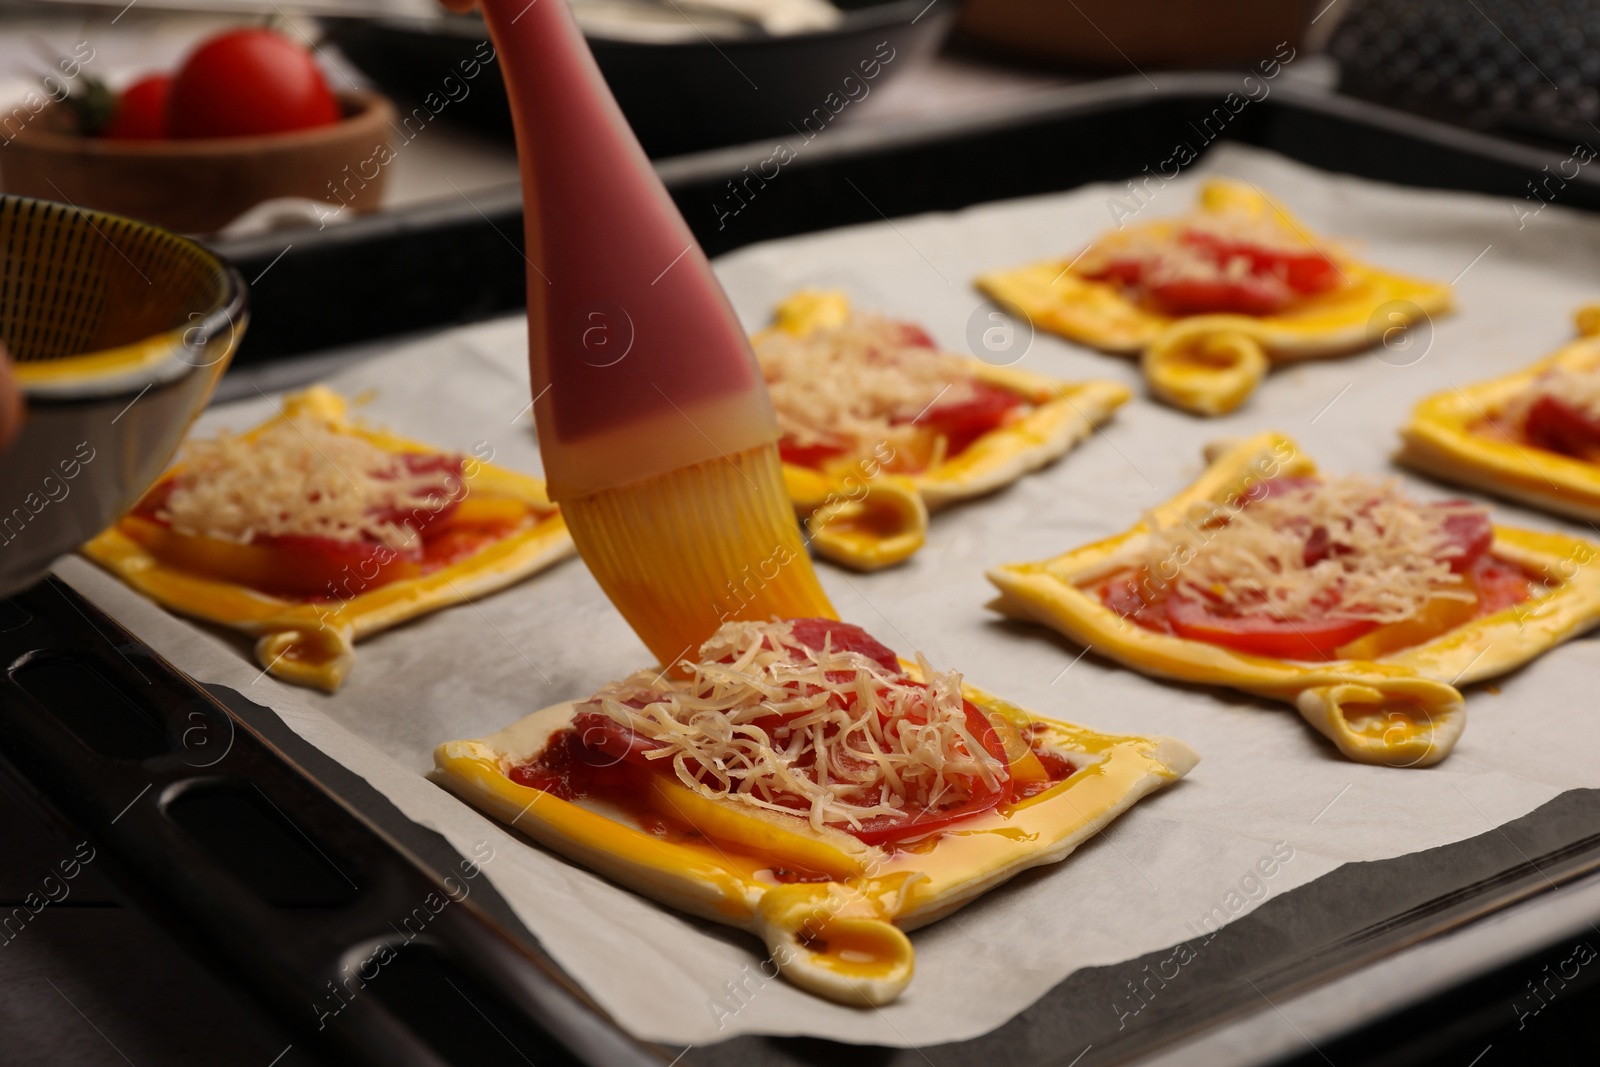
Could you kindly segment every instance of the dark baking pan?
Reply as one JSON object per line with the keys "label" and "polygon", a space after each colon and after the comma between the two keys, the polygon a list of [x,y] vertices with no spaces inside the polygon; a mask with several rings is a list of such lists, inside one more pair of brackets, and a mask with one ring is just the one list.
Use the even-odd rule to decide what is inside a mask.
{"label": "dark baking pan", "polygon": [[[553,966],[482,876],[493,855],[460,856],[438,836],[411,824],[364,782],[302,743],[271,713],[228,689],[200,689],[66,586],[49,579],[0,605],[0,764],[25,803],[93,846],[94,867],[226,982],[264,1007],[304,1047],[326,1062],[428,1067],[449,1063],[510,1063],[522,1047],[551,1065],[659,1063],[655,1052],[623,1034]],[[30,916],[20,909],[7,917],[7,937]]]}
{"label": "dark baking pan", "polygon": [[[1138,76],[1063,89],[1001,116],[898,124],[892,128],[840,125],[810,139],[793,133],[743,146],[658,161],[657,169],[703,247],[713,256],[758,241],[838,226],[1063,190],[1096,180],[1125,180],[1171,156],[1175,144],[1209,147],[1197,132],[1241,86],[1238,75],[1162,73],[1158,91]],[[330,229],[215,243],[251,280],[256,319],[235,360],[237,366],[387,336],[468,322],[521,307],[525,300],[520,193],[514,186],[494,193],[438,201],[412,210],[361,217]],[[1411,185],[1475,191],[1523,202],[1529,180],[1566,159],[1565,153],[1533,148],[1343,97],[1296,92],[1282,84],[1223,124],[1223,138],[1258,145],[1327,170]],[[1600,210],[1600,181],[1586,168],[1559,193],[1558,204]],[[794,156],[769,179],[775,154],[782,143]]]}
{"label": "dark baking pan", "polygon": [[[651,157],[671,156],[790,132],[809,120],[819,128],[930,53],[948,32],[958,9],[957,0],[837,0],[845,13],[840,26],[829,30],[776,36],[754,29],[741,37],[650,43],[589,34],[590,48],[636,135]],[[325,19],[329,35],[342,52],[387,93],[410,106],[452,94],[445,116],[470,128],[511,137],[510,115],[498,66],[484,63],[482,78],[465,92],[442,81],[459,70],[478,69],[488,35],[480,17],[471,15],[427,19]]]}
{"label": "dark baking pan", "polygon": [[[571,986],[486,885],[429,932],[426,951],[402,950],[406,962],[352,1001],[332,1037],[315,1028],[314,1005],[351,950],[373,944],[376,917],[438,883],[461,859],[357,779],[297,739],[272,713],[225,689],[196,690],[88,604],[52,583],[0,607],[0,656],[15,669],[0,689],[0,764],[44,805],[106,847],[106,873],[236,985],[330,1050],[335,1061],[420,1062],[461,1057],[472,1035],[450,1024],[452,1004],[425,992],[451,983],[470,991],[534,1062],[558,1061],[561,1046],[586,1063],[615,1063],[640,1053]],[[811,1039],[740,1038],[707,1048],[650,1050],[688,1064],[1114,1064],[1175,1045],[1305,990],[1600,869],[1600,792],[1575,790],[1484,836],[1389,861],[1350,865],[1274,900],[1197,946],[1182,975],[1122,1025],[1129,985],[1145,988],[1175,949],[1073,975],[997,1031],[972,1041],[919,1050],[863,1049]],[[942,123],[892,132],[841,129],[812,143],[730,218],[726,185],[773,148],[767,144],[663,162],[658,168],[701,239],[713,251],[821,228],[1125,178],[1171,153],[1238,83],[1236,77],[1164,75],[1160,92],[1128,79],[1061,95],[1003,121]],[[262,268],[284,255],[255,292],[260,327],[288,353],[329,343],[318,305],[282,302],[331,289],[341,305],[370,296],[340,327],[352,339],[443,324],[517,305],[521,296],[520,218],[514,197],[360,222],[301,241],[232,248]],[[1295,95],[1280,88],[1234,117],[1225,135],[1329,169],[1410,184],[1514,196],[1547,159],[1542,153],[1346,100]],[[214,768],[184,731],[191,715],[238,740]],[[1452,1003],[1492,1004],[1508,975],[1486,971]],[[1600,187],[1584,179],[1562,191],[1566,206],[1600,211]],[[1415,1042],[1398,1062],[1421,1062],[1444,1045]],[[440,270],[440,252],[457,249],[461,277]],[[226,846],[236,827],[250,830],[250,848]],[[99,678],[97,694],[73,689],[81,677]],[[442,275],[460,290],[429,290]]]}

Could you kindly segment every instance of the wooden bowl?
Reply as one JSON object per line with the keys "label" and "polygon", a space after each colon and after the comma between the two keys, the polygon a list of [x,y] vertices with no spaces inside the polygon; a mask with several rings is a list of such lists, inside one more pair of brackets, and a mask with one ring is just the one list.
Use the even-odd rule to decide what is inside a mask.
{"label": "wooden bowl", "polygon": [[39,579],[57,557],[92,537],[131,506],[165,468],[194,417],[203,409],[239,342],[247,322],[245,285],[236,270],[200,244],[131,219],[16,196],[0,196],[0,258],[6,283],[0,286],[0,339],[14,361],[13,373],[25,404],[23,423],[0,464],[0,597]]}
{"label": "wooden bowl", "polygon": [[141,219],[180,233],[209,233],[218,230],[258,202],[279,197],[301,197],[328,202],[330,213],[342,204],[356,213],[378,208],[390,155],[388,135],[396,114],[388,99],[374,93],[339,93],[344,119],[332,125],[285,133],[239,137],[153,141],[110,141],[70,134],[67,115],[55,103],[43,109],[0,150],[0,187],[7,193],[53,200]]}

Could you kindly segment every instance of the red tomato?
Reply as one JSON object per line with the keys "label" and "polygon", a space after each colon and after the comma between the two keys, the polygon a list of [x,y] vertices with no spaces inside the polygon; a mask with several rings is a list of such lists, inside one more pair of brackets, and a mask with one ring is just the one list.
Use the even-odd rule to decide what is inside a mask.
{"label": "red tomato", "polygon": [[1304,620],[1284,621],[1265,614],[1241,616],[1222,614],[1212,602],[1179,591],[1167,599],[1167,615],[1173,629],[1179,636],[1203,641],[1250,654],[1278,658],[1305,660],[1331,659],[1335,650],[1377,628],[1378,623],[1368,620],[1324,617]]}
{"label": "red tomato", "polygon": [[1530,406],[1526,419],[1524,433],[1531,445],[1545,450],[1585,458],[1600,448],[1600,422],[1581,410],[1558,398],[1546,395],[1539,398]]}
{"label": "red tomato", "polygon": [[113,140],[161,140],[170,137],[167,120],[167,103],[173,79],[169,74],[159,73],[144,76],[131,84],[118,95],[115,110],[110,121],[101,133],[103,137]]}
{"label": "red tomato", "polygon": [[228,31],[205,41],[185,60],[172,85],[168,113],[172,136],[179,138],[208,138],[278,133],[332,124],[340,119],[340,108],[309,51],[279,34],[264,29],[250,28]]}
{"label": "red tomato", "polygon": [[947,457],[958,455],[983,435],[1003,425],[1009,413],[1023,404],[1023,399],[1015,393],[981,381],[972,381],[973,394],[968,398],[954,403],[937,403],[916,421],[946,436],[948,443]]}

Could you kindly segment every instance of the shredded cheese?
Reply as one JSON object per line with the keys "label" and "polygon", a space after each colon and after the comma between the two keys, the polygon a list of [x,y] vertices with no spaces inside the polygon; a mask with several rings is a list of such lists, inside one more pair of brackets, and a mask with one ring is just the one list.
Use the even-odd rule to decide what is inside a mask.
{"label": "shredded cheese", "polygon": [[1221,281],[1240,283],[1254,279],[1273,286],[1283,300],[1287,300],[1290,295],[1287,285],[1275,274],[1258,274],[1252,260],[1248,256],[1234,255],[1221,262],[1206,251],[1191,244],[1176,243],[1164,248],[1143,266],[1140,282],[1147,287],[1154,288],[1182,281]]}
{"label": "shredded cheese", "polygon": [[679,680],[645,671],[607,686],[578,710],[596,710],[659,746],[646,754],[652,759],[669,760],[679,781],[704,796],[808,818],[812,826],[859,826],[875,816],[912,816],[958,803],[974,778],[992,792],[1006,776],[1005,765],[987,752],[969,729],[958,672],[936,673],[919,657],[925,683],[916,682],[857,652],[808,648],[793,638],[791,622],[727,622],[700,648],[698,660],[682,660],[691,677]]}
{"label": "shredded cheese", "polygon": [[912,445],[921,430],[916,422],[936,404],[949,405],[972,399],[975,380],[959,357],[913,342],[917,335],[906,325],[869,313],[853,312],[844,324],[796,336],[781,330],[768,331],[755,342],[755,352],[770,393],[782,434],[801,446],[827,444],[858,453],[885,442],[896,448]]}
{"label": "shredded cheese", "polygon": [[306,535],[346,542],[378,542],[395,549],[414,544],[417,532],[404,516],[426,517],[438,512],[462,486],[440,470],[413,472],[402,458],[313,414],[281,419],[253,437],[223,432],[213,439],[188,442],[168,497],[155,514],[181,533],[247,545],[261,536]]}
{"label": "shredded cheese", "polygon": [[[1209,599],[1238,615],[1264,613],[1282,621],[1330,617],[1392,623],[1414,616],[1433,598],[1471,600],[1473,596],[1461,576],[1451,571],[1450,560],[1463,552],[1444,527],[1449,516],[1482,510],[1464,501],[1423,506],[1401,494],[1397,480],[1374,482],[1354,475],[1279,489],[1236,510],[1200,505],[1181,523],[1154,529],[1143,560],[1150,573],[1164,576],[1176,571],[1175,588]],[[1319,550],[1308,554],[1308,544],[1315,536]]]}

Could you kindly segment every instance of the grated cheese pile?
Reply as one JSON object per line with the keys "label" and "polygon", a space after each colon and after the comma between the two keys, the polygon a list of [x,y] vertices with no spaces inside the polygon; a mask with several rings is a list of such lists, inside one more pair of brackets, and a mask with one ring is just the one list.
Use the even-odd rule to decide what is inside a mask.
{"label": "grated cheese pile", "polygon": [[402,457],[350,433],[341,432],[325,419],[303,416],[277,421],[252,438],[223,432],[213,439],[188,442],[169,496],[156,514],[180,533],[248,545],[259,536],[304,535],[349,542],[378,542],[396,549],[412,545],[417,532],[402,516],[429,516],[442,508],[449,480],[444,471],[412,472]]}
{"label": "grated cheese pile", "polygon": [[970,400],[974,394],[973,378],[961,358],[915,342],[921,333],[905,325],[870,313],[853,312],[843,325],[816,330],[800,338],[779,329],[758,336],[754,347],[783,435],[802,447],[828,443],[859,453],[883,441],[897,447],[911,444],[920,431],[914,423],[936,403],[947,405]]}
{"label": "grated cheese pile", "polygon": [[[1203,505],[1183,523],[1155,530],[1145,555],[1152,574],[1168,573],[1179,563],[1175,587],[1194,595],[1209,597],[1242,615],[1264,612],[1282,621],[1330,617],[1395,622],[1414,616],[1432,598],[1471,600],[1474,596],[1448,562],[1463,550],[1445,531],[1446,517],[1481,510],[1465,501],[1422,506],[1401,494],[1397,479],[1377,483],[1358,476],[1347,476],[1278,490],[1235,511],[1219,514],[1217,506]],[[1307,544],[1317,530],[1326,531],[1328,553],[1307,565]]]}
{"label": "grated cheese pile", "polygon": [[[936,673],[919,657],[926,685],[918,684],[858,652],[807,648],[793,639],[790,622],[729,622],[701,647],[698,661],[682,661],[693,673],[688,679],[671,679],[645,671],[604,687],[582,710],[595,709],[660,746],[648,758],[670,760],[680,782],[708,798],[734,800],[757,808],[807,817],[815,829],[828,824],[855,827],[874,816],[908,816],[965,799],[963,780],[979,779],[993,792],[1007,772],[969,731],[958,672]],[[786,716],[780,726],[769,722],[773,715]]]}

